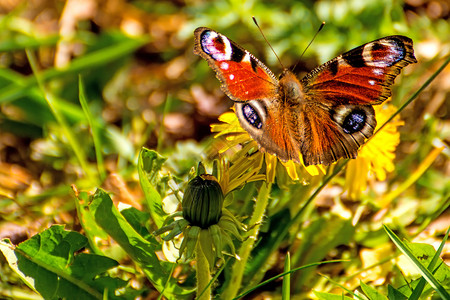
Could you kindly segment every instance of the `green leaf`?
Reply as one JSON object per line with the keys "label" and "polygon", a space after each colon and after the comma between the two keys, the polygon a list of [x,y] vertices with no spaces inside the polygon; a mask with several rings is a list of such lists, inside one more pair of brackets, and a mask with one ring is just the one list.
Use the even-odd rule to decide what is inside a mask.
{"label": "green leaf", "polygon": [[158,172],[161,168],[166,159],[158,154],[156,151],[150,150],[146,148],[142,148],[139,155],[138,164],[138,170],[140,182],[142,188],[144,192],[146,202],[150,213],[153,220],[158,228],[162,227],[166,214],[162,208],[162,203],[161,196],[155,188],[154,185],[156,181],[156,177]]}
{"label": "green leaf", "polygon": [[169,270],[174,264],[165,264],[166,268],[161,264],[156,254],[156,250],[161,246],[155,242],[149,241],[140,236],[115,207],[111,199],[107,193],[100,189],[92,196],[92,200],[89,208],[95,216],[96,222],[123,248],[130,257],[141,269],[156,289],[170,299],[178,299],[186,297],[192,293],[193,289],[184,288],[178,285],[175,279],[171,277]]}
{"label": "green leaf", "polygon": [[[103,275],[106,271],[118,265],[116,261],[104,256],[85,253],[74,254],[87,245],[87,238],[76,232],[66,231],[62,225],[55,225],[15,247],[4,240],[0,243],[0,249],[6,258],[10,266],[30,287],[38,292],[46,299],[102,299],[106,290],[109,299],[118,299],[118,289],[122,289],[128,284],[124,280]],[[123,289],[124,294],[120,295],[120,299],[131,299]]]}
{"label": "green leaf", "polygon": [[361,281],[360,284],[363,291],[367,296],[370,300],[387,300],[387,297],[378,292],[376,289],[368,285]]}
{"label": "green leaf", "polygon": [[[425,279],[438,294],[444,299],[450,299],[450,295],[448,293],[438,280],[419,260],[415,255],[419,254],[418,258],[422,257],[424,261],[430,259],[430,257],[426,257],[428,252],[427,248],[422,245],[418,247],[414,247],[414,254],[411,250],[407,243],[403,243],[395,234],[392,230],[390,230],[386,225],[382,225],[390,238],[399,249],[409,260],[418,270]],[[448,266],[442,263],[437,271],[442,267],[445,268],[444,273],[448,274]],[[449,275],[445,278],[450,278]]]}
{"label": "green leaf", "polygon": [[81,192],[77,194],[77,199],[75,202],[76,207],[78,216],[80,223],[84,230],[87,238],[89,242],[90,248],[97,254],[104,254],[98,247],[96,241],[95,243],[96,238],[107,239],[108,236],[104,230],[100,227],[98,225],[95,221],[93,214],[89,211],[88,207],[89,195],[85,192]]}
{"label": "green leaf", "polygon": [[[438,256],[438,260],[433,265],[432,262],[433,258],[435,257],[436,251],[432,245],[423,243],[417,243],[405,242],[405,245],[409,248],[411,252],[418,261],[425,267],[432,271],[433,275],[438,281],[442,282],[446,279],[450,280],[450,269]],[[435,268],[436,264],[439,267]]]}
{"label": "green leaf", "polygon": [[407,296],[406,296],[398,290],[393,287],[390,285],[388,285],[388,299],[403,300],[409,299],[408,298]]}
{"label": "green leaf", "polygon": [[328,293],[326,293],[314,291],[312,292],[319,298],[317,299],[324,300],[352,300],[354,299],[346,296],[334,294]]}
{"label": "green leaf", "polygon": [[154,239],[153,234],[152,236],[145,225],[148,224],[148,220],[150,219],[150,214],[147,212],[143,212],[133,207],[131,207],[121,211],[121,214],[125,217],[127,221],[134,229],[137,232],[143,237],[147,240]]}
{"label": "green leaf", "polygon": [[[439,268],[435,274],[440,281],[445,282],[444,280],[446,279],[447,286],[450,284],[450,277],[448,273],[450,273],[449,268],[445,265],[440,257],[443,249],[446,244],[450,231],[450,227],[449,227],[437,251],[434,251],[434,248],[432,248],[434,254],[431,260],[428,265],[428,270],[433,270],[437,263],[439,263],[446,267],[444,272],[447,271],[446,274],[436,274],[442,268]],[[414,289],[410,297],[410,300],[414,300],[419,299],[426,286],[426,281],[422,276],[419,280],[417,285]],[[424,256],[415,256],[419,259]],[[438,276],[442,276],[440,280]]]}
{"label": "green leaf", "polygon": [[[413,254],[421,263],[425,267],[429,270],[433,272],[433,276],[440,282],[444,284],[450,284],[450,268],[440,259],[439,255],[442,251],[435,251],[433,246],[428,244],[420,243],[415,243],[405,242],[405,245],[407,245]],[[426,281],[423,277],[413,281],[409,285],[414,289],[409,297],[410,300],[420,299],[424,297],[425,294],[429,293],[430,286],[426,286]],[[406,289],[409,293],[410,287],[405,286],[402,290]],[[438,268],[434,267],[438,264]],[[444,241],[441,245],[445,244]]]}

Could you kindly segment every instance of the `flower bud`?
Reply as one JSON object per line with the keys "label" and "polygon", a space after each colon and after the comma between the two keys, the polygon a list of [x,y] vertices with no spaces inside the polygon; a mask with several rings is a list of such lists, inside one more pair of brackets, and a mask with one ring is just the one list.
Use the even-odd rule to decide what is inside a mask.
{"label": "flower bud", "polygon": [[205,229],[212,225],[217,224],[222,214],[222,209],[224,197],[221,187],[213,175],[200,175],[190,181],[185,191],[182,203],[184,220],[185,219],[190,222],[192,226],[197,226],[203,229]]}

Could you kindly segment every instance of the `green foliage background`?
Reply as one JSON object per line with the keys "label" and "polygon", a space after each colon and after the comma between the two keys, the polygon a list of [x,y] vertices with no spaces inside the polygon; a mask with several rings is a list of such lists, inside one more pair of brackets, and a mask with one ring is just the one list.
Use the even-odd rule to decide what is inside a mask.
{"label": "green foliage background", "polygon": [[[57,266],[52,265],[53,257],[43,259],[44,268],[64,278],[77,289],[87,282],[94,283],[93,299],[101,297],[105,287],[127,290],[121,296],[157,298],[163,286],[167,292],[192,298],[196,272],[191,264],[165,262],[153,255],[162,251],[161,241],[150,235],[164,220],[163,213],[151,208],[153,202],[180,198],[188,180],[190,170],[202,160],[216,156],[209,127],[232,104],[219,89],[219,83],[205,62],[193,55],[193,32],[196,27],[207,26],[224,34],[247,49],[278,74],[281,68],[253,22],[254,15],[285,66],[295,67],[300,76],[345,51],[382,36],[401,34],[413,38],[418,64],[406,68],[393,87],[392,103],[398,107],[442,66],[449,56],[450,42],[449,11],[436,14],[428,0],[417,6],[413,1],[129,1],[92,1],[68,9],[68,3],[16,1],[0,3],[0,235],[16,245],[39,233],[35,240],[56,236],[57,243],[66,245]],[[450,167],[448,146],[450,134],[449,68],[447,67],[402,113],[401,143],[396,152],[395,169],[382,184],[374,182],[358,201],[351,201],[335,190],[343,185],[344,176],[338,175],[307,208],[302,206],[320,182],[282,186],[283,178],[277,178],[256,245],[246,268],[242,288],[258,287],[249,298],[265,293],[278,298],[282,283],[275,281],[259,287],[260,282],[283,272],[285,254],[291,252],[291,269],[322,260],[350,259],[346,262],[299,270],[291,274],[293,295],[300,299],[314,297],[331,300],[330,292],[342,294],[342,287],[370,294],[361,280],[384,295],[396,294],[386,283],[401,290],[406,281],[419,285],[418,272],[407,273],[395,259],[397,255],[382,224],[386,224],[402,237],[435,245],[441,243],[449,224]],[[92,193],[99,186],[111,193],[115,206],[119,201],[133,206],[124,217],[113,209],[108,216],[120,221],[114,231],[87,208],[88,194],[82,192],[75,197],[71,185]],[[6,257],[12,246],[2,243],[0,296],[4,298],[38,298],[37,288],[14,273]],[[234,194],[229,209],[245,222],[251,214],[261,183],[248,183]],[[156,150],[168,159],[154,159],[147,173],[138,170],[138,156],[143,146]],[[365,277],[361,271],[365,248],[388,255],[372,259],[377,278]],[[82,278],[76,264],[91,259],[90,255],[101,255],[106,262],[91,272],[92,278]],[[398,196],[386,212],[377,207],[376,201],[412,178],[413,182]],[[292,216],[301,209],[306,210],[285,239],[274,243]],[[232,271],[226,265],[214,284],[216,294],[222,292]],[[67,64],[55,64],[55,56],[66,45],[69,50]],[[444,150],[425,169],[420,169],[433,150],[444,145]],[[64,24],[64,17],[74,21],[71,34],[60,35],[59,28]],[[86,255],[71,266],[75,269],[68,278],[65,267],[79,251]],[[342,216],[349,211],[365,213],[357,224]],[[323,20],[327,24],[304,55],[300,57]],[[133,237],[135,242],[128,245],[116,235],[119,228],[125,232],[122,238]],[[428,285],[421,297],[438,297]],[[155,274],[144,264],[149,261],[152,266],[162,264]],[[179,277],[162,282],[174,269]],[[94,198],[108,201],[106,193],[98,192]],[[136,248],[148,249],[147,254],[136,254]],[[43,231],[55,224],[65,224],[50,231]],[[448,286],[448,277],[444,277],[440,284]],[[448,249],[442,254],[448,265]],[[43,297],[51,299],[53,295],[40,292]],[[74,238],[60,241],[66,234]],[[383,252],[384,245],[392,250]]]}

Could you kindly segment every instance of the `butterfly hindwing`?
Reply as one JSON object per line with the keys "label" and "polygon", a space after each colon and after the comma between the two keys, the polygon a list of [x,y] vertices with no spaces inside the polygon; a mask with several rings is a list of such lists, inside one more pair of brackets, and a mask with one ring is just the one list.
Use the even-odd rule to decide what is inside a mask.
{"label": "butterfly hindwing", "polygon": [[277,99],[265,99],[263,100],[253,100],[235,104],[235,110],[241,125],[260,146],[262,150],[277,155],[282,161],[293,160],[299,163],[300,150],[299,145],[300,136],[298,119],[294,112],[290,111],[289,107],[286,107],[286,103]]}
{"label": "butterfly hindwing", "polygon": [[331,111],[327,108],[322,106],[306,105],[300,114],[302,126],[300,127],[302,139],[299,142],[301,151],[305,165],[311,165],[322,164],[327,165],[341,158],[356,158],[357,152],[360,146],[373,134],[376,124],[375,114],[372,106],[368,105],[343,105],[335,107],[335,111]]}

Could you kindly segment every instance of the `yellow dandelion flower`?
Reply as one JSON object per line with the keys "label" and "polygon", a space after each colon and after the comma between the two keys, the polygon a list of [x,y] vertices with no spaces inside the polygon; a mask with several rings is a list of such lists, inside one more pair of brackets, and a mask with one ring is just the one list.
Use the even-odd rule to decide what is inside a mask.
{"label": "yellow dandelion flower", "polygon": [[[362,192],[366,190],[368,181],[375,179],[381,181],[385,180],[387,173],[392,172],[395,168],[393,161],[395,157],[395,152],[400,140],[400,135],[397,128],[405,123],[397,116],[383,127],[380,132],[375,135],[365,144],[361,148],[356,159],[350,160],[347,166],[345,177],[345,183],[344,188],[348,193],[349,198],[356,199],[360,197]],[[388,118],[396,112],[397,108],[389,104],[387,105],[374,106],[377,122],[376,131],[381,127]]]}
{"label": "yellow dandelion flower", "polygon": [[247,147],[245,147],[235,155],[234,155],[230,161],[223,158],[220,161],[218,176],[218,181],[225,195],[234,190],[241,187],[246,183],[256,181],[265,180],[265,175],[259,173],[263,164],[263,155],[258,152],[254,155],[249,156],[245,154],[249,151]]}

